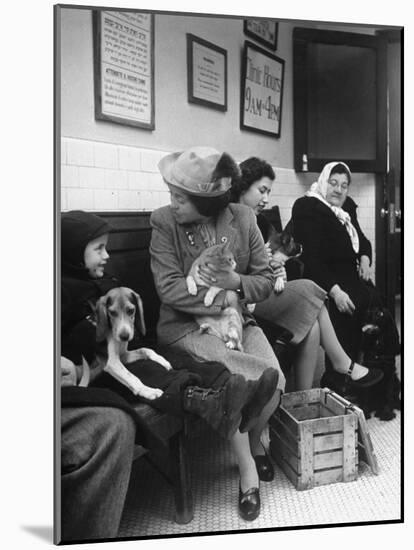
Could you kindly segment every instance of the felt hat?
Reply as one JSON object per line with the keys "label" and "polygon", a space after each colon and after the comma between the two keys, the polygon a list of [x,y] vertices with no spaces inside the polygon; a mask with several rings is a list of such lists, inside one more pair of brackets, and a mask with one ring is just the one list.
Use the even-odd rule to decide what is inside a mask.
{"label": "felt hat", "polygon": [[198,146],[190,148],[185,151],[172,153],[162,158],[158,165],[161,174],[166,182],[184,191],[189,194],[204,197],[216,197],[224,194],[230,189],[233,176],[239,172],[237,166],[231,157],[227,153],[222,153],[211,147]]}

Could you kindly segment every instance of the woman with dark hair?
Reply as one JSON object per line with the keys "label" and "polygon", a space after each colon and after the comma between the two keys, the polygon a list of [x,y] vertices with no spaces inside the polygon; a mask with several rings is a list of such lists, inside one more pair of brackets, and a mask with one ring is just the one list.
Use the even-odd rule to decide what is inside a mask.
{"label": "woman with dark hair", "polygon": [[373,300],[380,301],[373,285],[368,285],[371,275],[372,248],[370,243],[363,233],[357,219],[357,205],[348,194],[351,181],[351,173],[348,166],[342,162],[331,162],[324,167],[318,179],[304,197],[299,198],[294,204],[292,211],[292,220],[294,236],[303,246],[304,274],[313,280],[327,292],[330,300],[330,315],[338,337],[345,350],[352,358],[356,358],[361,344],[363,319],[368,307]]}
{"label": "woman with dark hair", "polygon": [[[170,191],[171,204],[154,211],[151,217],[152,235],[150,248],[152,269],[155,283],[161,302],[160,317],[157,329],[158,341],[165,349],[188,354],[198,361],[219,361],[232,373],[242,374],[248,381],[257,381],[267,373],[266,382],[256,390],[266,396],[265,404],[261,411],[243,410],[240,427],[231,440],[239,465],[240,481],[238,506],[241,517],[246,520],[254,520],[260,513],[259,480],[270,481],[274,478],[273,466],[261,442],[261,436],[270,416],[276,409],[285,386],[285,379],[275,355],[265,336],[244,304],[265,299],[272,291],[273,277],[262,237],[259,231],[252,210],[244,206],[229,204],[231,182],[239,176],[239,168],[230,156],[207,147],[194,147],[183,152],[168,155],[159,162],[159,169]],[[210,307],[204,305],[206,287],[199,287],[196,297],[187,291],[186,277],[193,263],[208,246],[226,242],[234,255],[237,266],[235,271],[216,271],[200,267],[199,274],[204,283],[222,288]],[[220,315],[227,305],[240,304],[243,316],[243,351],[229,349],[220,338],[200,331],[194,316],[207,315]]]}
{"label": "woman with dark hair", "polygon": [[[295,389],[299,390],[311,388],[316,367],[319,344],[324,348],[335,370],[340,373],[348,374],[350,383],[359,388],[371,386],[380,380],[383,375],[376,369],[369,369],[353,361],[343,348],[338,340],[328,312],[325,306],[326,292],[309,278],[288,281],[281,293],[273,292],[264,300],[255,305],[254,314],[259,320],[263,319],[287,330],[293,335],[289,342],[297,347],[294,361],[295,377]],[[261,212],[267,206],[275,175],[271,165],[264,160],[256,157],[251,157],[240,163],[241,177],[233,182],[231,198],[235,202],[249,206],[257,216],[257,222],[266,243],[269,238],[270,223]],[[285,269],[278,267],[274,276],[286,276]],[[269,259],[271,254],[268,248]]]}

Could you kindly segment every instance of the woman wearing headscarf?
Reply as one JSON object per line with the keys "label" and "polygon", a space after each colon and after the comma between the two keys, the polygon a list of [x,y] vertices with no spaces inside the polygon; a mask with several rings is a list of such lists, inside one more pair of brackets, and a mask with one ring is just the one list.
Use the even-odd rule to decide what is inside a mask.
{"label": "woman wearing headscarf", "polygon": [[295,202],[292,211],[293,232],[295,239],[303,245],[304,276],[311,279],[327,291],[331,302],[329,311],[335,330],[342,345],[348,354],[355,360],[361,343],[363,318],[372,298],[372,291],[365,282],[371,278],[372,247],[370,243],[363,233],[357,219],[357,205],[348,194],[351,181],[351,173],[349,168],[344,162],[331,162],[326,164],[317,180],[306,194]]}

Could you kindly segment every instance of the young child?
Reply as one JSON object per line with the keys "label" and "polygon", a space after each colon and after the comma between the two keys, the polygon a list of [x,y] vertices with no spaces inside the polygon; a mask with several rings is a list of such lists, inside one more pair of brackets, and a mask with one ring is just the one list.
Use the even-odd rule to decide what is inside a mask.
{"label": "young child", "polygon": [[[106,222],[94,214],[81,211],[71,211],[61,215],[61,258],[62,262],[61,301],[61,354],[65,358],[62,364],[62,387],[74,381],[78,384],[82,377],[82,356],[91,365],[96,353],[96,332],[91,305],[110,289],[122,284],[104,272],[109,255],[106,249],[110,228]],[[139,360],[127,365],[128,369],[139,377],[144,384],[164,390],[162,396],[149,402],[152,406],[169,413],[181,415],[186,411],[199,415],[224,437],[229,438],[235,433],[242,419],[244,423],[248,422],[248,417],[257,416],[267,401],[262,397],[267,378],[247,382],[242,375],[230,374],[224,366],[216,362],[198,364],[192,359],[183,360],[177,357],[172,370],[166,370],[161,365],[150,360]],[[102,373],[91,384],[95,387],[110,389],[130,403],[142,398],[135,396],[128,389],[106,373]],[[73,407],[73,387],[71,392],[62,388],[62,404],[65,404],[64,393],[71,395],[70,403]],[[192,366],[191,372],[184,366]]]}

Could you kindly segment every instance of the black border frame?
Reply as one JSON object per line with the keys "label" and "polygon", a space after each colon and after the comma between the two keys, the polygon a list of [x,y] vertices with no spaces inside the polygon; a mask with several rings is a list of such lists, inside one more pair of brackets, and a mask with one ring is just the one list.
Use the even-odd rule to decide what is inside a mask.
{"label": "black border frame", "polygon": [[[54,412],[53,432],[54,476],[54,506],[53,510],[54,522],[54,544],[69,545],[84,543],[95,543],[169,539],[182,539],[185,544],[195,537],[209,537],[219,535],[237,535],[251,533],[275,533],[282,532],[313,531],[323,529],[322,535],[329,532],[331,537],[329,541],[333,541],[332,529],[376,526],[402,524],[406,522],[405,507],[405,423],[404,404],[405,400],[404,373],[405,354],[404,345],[405,336],[404,323],[405,315],[404,298],[404,277],[402,278],[401,301],[401,342],[402,346],[401,361],[402,386],[401,391],[402,408],[401,413],[401,440],[400,445],[401,455],[399,461],[401,468],[399,480],[401,489],[400,500],[400,518],[390,519],[309,525],[285,526],[258,528],[253,527],[240,530],[232,530],[194,533],[164,534],[149,536],[133,536],[94,540],[84,539],[78,541],[64,542],[60,540],[59,520],[60,516],[60,480],[56,475],[60,470],[60,394],[60,380],[56,366],[60,357],[60,211],[61,127],[60,123],[61,109],[60,91],[61,69],[60,44],[60,10],[65,8],[82,10],[137,11],[160,15],[175,15],[204,17],[219,17],[225,19],[243,19],[241,15],[230,15],[210,13],[180,12],[161,10],[139,10],[131,8],[117,8],[70,4],[55,4],[53,8],[54,16],[53,59],[54,87],[53,124],[53,149],[54,153],[53,172],[53,201],[54,205],[53,236],[54,261],[53,272],[53,288],[54,302],[53,307],[54,337],[53,341],[54,355],[53,375],[55,391],[53,396]],[[404,174],[404,85],[401,92],[402,105],[401,118],[401,146],[402,176]],[[396,25],[378,25],[366,23],[343,23],[347,26],[358,27],[382,27],[396,30]],[[404,40],[401,45],[402,59],[402,69],[401,80],[404,81]],[[402,179],[401,194],[401,207],[404,212],[404,179]],[[402,246],[401,271],[404,275],[404,247]],[[300,19],[290,19],[286,18],[279,21],[301,23]],[[330,21],[318,20],[317,22],[324,25],[334,24]],[[39,527],[32,528],[32,534],[39,536]],[[404,246],[404,218],[403,217],[401,229]],[[315,20],[303,20],[304,25]],[[374,535],[373,542],[378,538]],[[231,540],[226,538],[226,542]]]}

